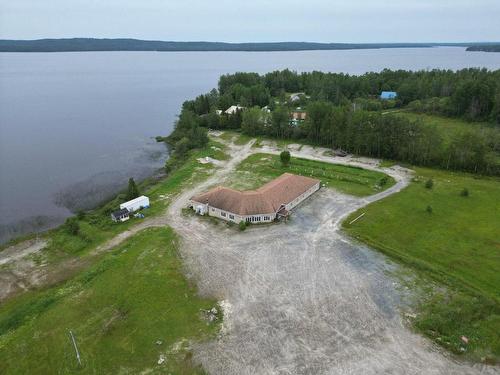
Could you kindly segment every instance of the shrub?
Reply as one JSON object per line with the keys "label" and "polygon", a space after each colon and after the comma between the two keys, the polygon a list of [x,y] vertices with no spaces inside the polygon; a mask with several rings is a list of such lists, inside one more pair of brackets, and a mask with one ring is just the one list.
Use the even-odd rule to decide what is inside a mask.
{"label": "shrub", "polygon": [[469,196],[469,192],[467,188],[465,188],[461,191],[460,195],[464,197],[468,197]]}
{"label": "shrub", "polygon": [[432,214],[433,211],[432,206],[428,205],[426,209],[427,213]]}
{"label": "shrub", "polygon": [[82,220],[84,219],[86,215],[85,211],[81,210],[77,212],[77,216],[78,220]]}
{"label": "shrub", "polygon": [[379,186],[384,186],[386,185],[388,181],[388,177],[386,176],[385,176],[381,178],[379,182]]}
{"label": "shrub", "polygon": [[285,150],[280,153],[280,159],[283,166],[288,166],[290,162],[291,156],[289,151]]}
{"label": "shrub", "polygon": [[432,179],[428,179],[425,184],[425,187],[428,189],[432,189],[434,184]]}
{"label": "shrub", "polygon": [[239,229],[240,231],[244,231],[246,229],[247,225],[245,221],[240,221],[239,224]]}
{"label": "shrub", "polygon": [[74,236],[78,235],[80,228],[78,221],[76,217],[70,217],[72,218],[68,218],[65,223],[64,226],[65,231],[71,235],[75,235]]}

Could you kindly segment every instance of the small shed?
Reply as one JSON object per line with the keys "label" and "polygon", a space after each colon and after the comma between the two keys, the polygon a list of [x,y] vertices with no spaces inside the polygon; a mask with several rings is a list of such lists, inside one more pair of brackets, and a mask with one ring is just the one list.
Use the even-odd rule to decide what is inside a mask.
{"label": "small shed", "polygon": [[112,213],[111,212],[111,217],[114,222],[119,222],[117,221],[123,222],[129,220],[129,211],[126,209],[121,209]]}
{"label": "small shed", "polygon": [[133,212],[138,210],[142,208],[149,208],[150,204],[149,199],[147,196],[141,196],[131,200],[120,204],[120,209],[126,209],[130,212]]}
{"label": "small shed", "polygon": [[382,91],[380,95],[380,99],[385,100],[391,100],[396,98],[397,97],[397,93],[392,91]]}

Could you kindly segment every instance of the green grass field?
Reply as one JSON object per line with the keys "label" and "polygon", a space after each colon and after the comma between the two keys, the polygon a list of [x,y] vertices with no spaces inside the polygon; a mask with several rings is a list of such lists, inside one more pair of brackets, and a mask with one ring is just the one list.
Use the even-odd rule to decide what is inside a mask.
{"label": "green grass field", "polygon": [[351,167],[316,161],[292,157],[290,165],[286,167],[281,164],[279,156],[261,153],[257,153],[250,156],[239,164],[230,181],[230,186],[236,189],[243,190],[254,189],[286,172],[312,177],[319,179],[327,186],[338,190],[345,193],[357,196],[367,196],[383,190],[393,185],[394,181],[391,177],[379,172],[371,171],[355,167]]}
{"label": "green grass field", "polygon": [[468,122],[464,120],[456,118],[416,113],[404,111],[397,112],[397,116],[402,116],[412,120],[420,120],[428,126],[438,129],[446,144],[456,135],[471,129],[478,131],[493,132],[498,132],[499,130],[492,124],[485,122]]}
{"label": "green grass field", "polygon": [[286,149],[288,144],[295,142],[290,139],[283,139],[271,138],[263,136],[250,136],[245,134],[240,131],[228,130],[224,130],[219,137],[226,141],[233,141],[237,145],[245,145],[255,138],[254,148],[259,148],[264,140],[265,141],[274,143],[278,148]]}
{"label": "green grass field", "polygon": [[[452,288],[452,294],[436,293],[421,306],[423,312],[416,325],[430,336],[440,335],[442,344],[457,352],[460,352],[459,337],[466,334],[473,339],[469,346],[479,354],[500,358],[500,178],[482,178],[466,174],[416,168],[418,178],[405,190],[353,213],[344,223],[344,228],[350,235],[419,270]],[[427,189],[424,182],[430,178],[434,179],[433,189]],[[350,221],[362,213],[366,213],[361,219],[349,226]],[[468,188],[469,197],[461,196],[461,190]],[[427,211],[428,205],[432,208],[432,214]]]}
{"label": "green grass field", "polygon": [[[218,323],[208,323],[200,314],[200,309],[209,309],[216,306],[216,301],[199,298],[194,287],[183,276],[181,262],[177,254],[177,240],[173,231],[167,227],[146,230],[131,238],[84,272],[62,284],[42,291],[26,293],[5,303],[0,309],[0,373],[19,374],[88,373],[93,374],[159,372],[163,373],[190,374],[203,371],[193,366],[188,346],[190,342],[205,339],[212,336],[218,329]],[[82,361],[82,367],[78,365],[68,330],[74,331]],[[161,367],[157,362],[161,354],[165,355],[166,361]]]}

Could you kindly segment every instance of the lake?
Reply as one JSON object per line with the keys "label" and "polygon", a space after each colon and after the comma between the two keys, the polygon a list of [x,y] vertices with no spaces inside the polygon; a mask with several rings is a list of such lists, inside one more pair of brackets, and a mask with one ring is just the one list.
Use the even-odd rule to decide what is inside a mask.
{"label": "lake", "polygon": [[57,225],[78,208],[93,206],[124,188],[129,177],[142,179],[156,172],[167,158],[166,146],[153,140],[156,135],[167,135],[171,130],[182,102],[216,87],[219,75],[239,71],[252,71],[261,73],[284,68],[300,71],[316,70],[357,74],[385,69],[431,69],[435,68],[458,69],[470,67],[500,68],[500,54],[479,52],[466,52],[464,48],[453,47],[333,51],[270,52],[107,52],[63,53],[0,53],[0,242],[16,235]]}

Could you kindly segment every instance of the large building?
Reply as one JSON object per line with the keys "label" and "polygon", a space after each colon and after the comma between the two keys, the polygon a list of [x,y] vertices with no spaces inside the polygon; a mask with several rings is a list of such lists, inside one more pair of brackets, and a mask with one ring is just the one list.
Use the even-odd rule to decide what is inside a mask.
{"label": "large building", "polygon": [[287,217],[292,209],[320,188],[320,181],[312,178],[286,173],[255,190],[249,191],[240,191],[220,186],[191,198],[190,206],[199,214],[212,216],[236,223],[243,221],[254,223],[262,223],[271,222],[276,219]]}

